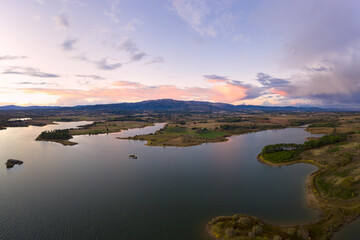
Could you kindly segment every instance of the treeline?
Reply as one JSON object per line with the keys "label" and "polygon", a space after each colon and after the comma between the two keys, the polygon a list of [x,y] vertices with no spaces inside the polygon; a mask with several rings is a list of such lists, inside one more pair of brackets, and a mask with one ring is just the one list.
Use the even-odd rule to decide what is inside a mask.
{"label": "treeline", "polygon": [[289,122],[291,127],[292,126],[300,126],[316,122],[317,121],[319,120],[313,119],[315,120],[309,119],[305,120],[305,119],[302,120],[290,120]]}
{"label": "treeline", "polygon": [[242,118],[232,117],[234,118],[225,118],[215,120],[218,122],[242,122],[247,121],[250,119]]}
{"label": "treeline", "polygon": [[66,130],[61,130],[45,131],[40,134],[36,139],[37,140],[55,140],[53,139],[62,140],[68,140],[72,138],[72,137],[70,134],[68,129],[64,129]]}
{"label": "treeline", "polygon": [[145,119],[140,117],[132,116],[125,116],[121,117],[115,117],[107,120],[110,122],[113,121],[129,121],[146,122],[150,122],[154,121],[150,118],[145,118]]}
{"label": "treeline", "polygon": [[345,141],[347,136],[346,134],[335,133],[333,134],[327,135],[315,140],[311,140],[307,141],[303,144],[297,144],[291,143],[287,144],[283,143],[280,144],[268,145],[263,148],[261,154],[265,159],[269,161],[278,163],[283,162],[288,162],[294,160],[303,151],[321,147],[323,146]]}
{"label": "treeline", "polygon": [[309,124],[309,128],[320,127],[337,127],[340,125],[336,122],[320,122],[318,123],[314,123],[310,125]]}
{"label": "treeline", "polygon": [[334,134],[326,135],[318,139],[314,140],[310,140],[305,142],[302,147],[305,150],[316,148],[323,146],[332,144],[344,141],[346,140],[346,134],[336,133],[338,134]]}
{"label": "treeline", "polygon": [[256,124],[248,125],[241,125],[223,124],[225,125],[220,125],[220,130],[234,132],[241,132],[249,130],[263,130],[274,129],[278,129],[286,127],[287,126],[276,124],[278,125],[254,125]]}
{"label": "treeline", "polygon": [[288,143],[290,144],[281,143],[280,144],[268,145],[263,148],[262,153],[272,153],[282,151],[296,150],[301,149],[302,145],[300,144]]}

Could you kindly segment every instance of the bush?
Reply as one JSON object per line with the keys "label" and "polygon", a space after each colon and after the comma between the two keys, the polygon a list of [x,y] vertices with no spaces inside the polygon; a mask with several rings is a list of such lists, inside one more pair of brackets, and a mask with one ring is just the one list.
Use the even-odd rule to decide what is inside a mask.
{"label": "bush", "polygon": [[240,217],[238,220],[238,224],[240,228],[250,228],[252,224],[252,222],[250,218],[246,217]]}
{"label": "bush", "polygon": [[252,228],[252,232],[256,235],[258,235],[262,233],[263,232],[263,228],[261,226],[257,225]]}
{"label": "bush", "polygon": [[273,239],[274,240],[282,240],[282,237],[278,235],[275,235]]}
{"label": "bush", "polygon": [[236,235],[236,233],[233,228],[227,228],[225,231],[226,236],[228,237],[232,237]]}
{"label": "bush", "polygon": [[251,231],[252,232],[248,232],[248,237],[251,239],[255,238],[255,234]]}
{"label": "bush", "polygon": [[297,231],[297,236],[302,239],[305,240],[307,240],[309,237],[309,231],[306,229],[300,229],[298,230]]}
{"label": "bush", "polygon": [[296,229],[294,228],[289,228],[287,232],[288,234],[294,236],[296,233]]}

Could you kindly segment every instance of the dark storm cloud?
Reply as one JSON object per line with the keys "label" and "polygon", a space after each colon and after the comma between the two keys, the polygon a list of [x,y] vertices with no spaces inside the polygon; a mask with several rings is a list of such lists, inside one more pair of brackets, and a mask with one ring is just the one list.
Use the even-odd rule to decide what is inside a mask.
{"label": "dark storm cloud", "polygon": [[359,1],[346,0],[342,1],[332,0],[320,0],[316,1],[310,0],[298,1],[277,0],[264,4],[258,13],[262,20],[261,25],[266,26],[266,30],[280,37],[284,42],[284,56],[279,65],[285,69],[297,69],[297,73],[293,74],[285,79],[288,83],[281,81],[270,80],[266,77],[260,76],[259,82],[266,86],[271,86],[280,91],[285,91],[289,98],[304,98],[319,101],[325,104],[338,104],[359,103],[360,93],[359,85],[360,79],[360,16],[358,12],[360,5]]}
{"label": "dark storm cloud", "polygon": [[271,76],[267,74],[262,73],[258,73],[257,76],[257,81],[261,83],[264,87],[273,88],[271,87],[276,87],[285,86],[289,84],[289,81],[284,79],[278,78],[274,78]]}

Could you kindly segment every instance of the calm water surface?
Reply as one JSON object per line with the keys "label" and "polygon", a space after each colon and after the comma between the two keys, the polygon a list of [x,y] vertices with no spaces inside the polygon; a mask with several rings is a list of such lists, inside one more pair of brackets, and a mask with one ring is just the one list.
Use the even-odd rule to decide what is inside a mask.
{"label": "calm water surface", "polygon": [[[34,140],[39,133],[45,130],[74,127],[86,122],[76,122],[42,127],[12,128],[0,131],[0,239],[110,239],[133,240],[193,240],[206,239],[205,228],[207,221],[218,215],[232,215],[236,213],[252,214],[275,223],[302,223],[314,220],[319,213],[306,206],[304,183],[307,175],[316,170],[314,166],[302,164],[284,167],[271,167],[258,163],[256,156],[265,145],[283,142],[303,143],[305,137],[313,136],[300,128],[291,128],[280,130],[271,130],[231,137],[228,142],[204,144],[200,146],[183,148],[167,147],[147,147],[142,141],[119,140],[115,137],[153,132],[163,125],[126,131],[114,134],[91,136],[77,136],[72,140],[80,144],[71,147],[49,142],[38,142]],[[23,160],[24,164],[7,170],[4,164],[10,158]],[[136,154],[139,159],[128,159],[129,154]]]}
{"label": "calm water surface", "polygon": [[334,240],[349,240],[360,239],[360,219],[357,219],[357,220],[344,227],[342,230],[334,235]]}

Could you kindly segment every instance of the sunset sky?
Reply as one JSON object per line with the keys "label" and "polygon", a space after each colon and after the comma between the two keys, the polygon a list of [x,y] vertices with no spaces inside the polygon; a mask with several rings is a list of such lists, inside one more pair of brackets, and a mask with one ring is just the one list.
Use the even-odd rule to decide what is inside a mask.
{"label": "sunset sky", "polygon": [[49,105],[70,106],[74,105],[122,102],[135,102],[144,100],[167,98],[182,100],[197,100],[237,104],[315,106],[359,108],[360,94],[360,1],[352,0],[157,0],[0,0],[0,105]]}

